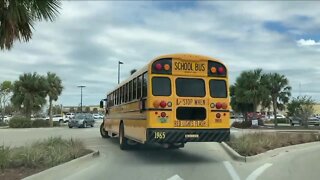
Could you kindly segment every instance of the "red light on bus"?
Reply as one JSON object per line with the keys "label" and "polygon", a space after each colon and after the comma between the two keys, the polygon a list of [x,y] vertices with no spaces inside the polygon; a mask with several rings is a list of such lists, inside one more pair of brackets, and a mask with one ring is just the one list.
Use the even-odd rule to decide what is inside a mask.
{"label": "red light on bus", "polygon": [[162,65],[159,63],[158,62],[155,66],[156,70],[161,70],[162,69]]}
{"label": "red light on bus", "polygon": [[219,73],[222,74],[225,72],[224,68],[223,67],[219,67],[218,70]]}
{"label": "red light on bus", "polygon": [[227,103],[223,103],[222,106],[223,109],[227,109],[228,106]]}
{"label": "red light on bus", "polygon": [[166,103],[165,101],[161,101],[160,104],[161,107],[164,108],[165,108],[167,104]]}
{"label": "red light on bus", "polygon": [[217,109],[221,109],[222,107],[222,103],[218,102],[217,104],[216,102],[216,107]]}
{"label": "red light on bus", "polygon": [[166,117],[166,113],[165,112],[161,112],[161,117]]}
{"label": "red light on bus", "polygon": [[216,118],[220,118],[221,116],[220,112],[219,114],[218,112],[216,115]]}

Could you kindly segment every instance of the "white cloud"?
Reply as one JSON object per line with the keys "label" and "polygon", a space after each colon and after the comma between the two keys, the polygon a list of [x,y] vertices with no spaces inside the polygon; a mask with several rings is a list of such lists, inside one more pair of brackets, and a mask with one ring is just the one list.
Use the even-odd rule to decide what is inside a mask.
{"label": "white cloud", "polygon": [[320,45],[320,41],[316,41],[311,39],[304,40],[306,39],[301,39],[297,41],[298,46],[316,46]]}

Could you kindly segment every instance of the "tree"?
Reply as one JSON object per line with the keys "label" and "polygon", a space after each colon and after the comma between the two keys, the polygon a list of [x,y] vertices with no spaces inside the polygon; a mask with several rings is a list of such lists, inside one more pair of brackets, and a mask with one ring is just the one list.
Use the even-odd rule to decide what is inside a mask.
{"label": "tree", "polygon": [[32,36],[32,32],[33,26],[35,21],[43,21],[41,20],[49,21],[53,22],[58,14],[58,9],[60,9],[61,4],[60,0],[0,0],[0,20],[1,24],[0,29],[0,47],[3,51],[3,49],[11,49],[15,40],[22,40],[26,42],[30,40]]}
{"label": "tree", "polygon": [[93,108],[93,113],[98,113],[98,108]]}
{"label": "tree", "polygon": [[287,108],[289,117],[290,116],[294,116],[300,118],[305,127],[308,127],[308,120],[314,113],[314,108],[315,102],[311,97],[307,96],[300,96],[296,98],[293,98],[290,103],[288,103]]}
{"label": "tree", "polygon": [[[61,106],[59,105],[54,105],[56,106],[52,106],[52,114],[61,114],[62,112]],[[48,109],[48,115],[50,115],[50,109]]]}
{"label": "tree", "polygon": [[53,101],[57,101],[59,96],[61,95],[63,88],[61,79],[54,73],[48,72],[47,75],[46,79],[48,84],[48,89],[47,93],[49,98],[49,123],[51,127],[53,126],[52,115],[52,103]]}
{"label": "tree", "polygon": [[31,114],[34,112],[40,111],[43,106],[46,102],[46,98],[48,89],[48,85],[45,77],[41,76],[36,73],[25,73],[21,75],[20,74],[19,80],[15,81],[13,87],[13,94],[11,100],[12,104],[17,108],[19,109],[25,114],[26,118],[31,118]]}
{"label": "tree", "polygon": [[85,111],[86,113],[90,113],[90,107],[88,105],[86,108],[85,106]]}
{"label": "tree", "polygon": [[252,107],[253,112],[257,112],[257,108],[258,106],[267,95],[267,91],[265,87],[261,85],[262,69],[256,69],[252,71],[246,71],[242,72],[238,78],[237,77],[235,85],[235,90],[234,95],[235,93],[236,102],[239,103],[252,104],[253,108]]}
{"label": "tree", "polygon": [[283,75],[281,75],[277,73],[271,73],[267,74],[264,74],[261,79],[262,86],[266,87],[268,91],[269,97],[266,97],[266,98],[265,102],[269,103],[271,99],[273,110],[275,127],[276,126],[278,125],[277,120],[277,111],[278,109],[282,110],[285,108],[285,104],[287,104],[291,95],[291,87],[288,85],[289,83],[288,79]]}
{"label": "tree", "polygon": [[130,72],[130,75],[134,74],[137,70],[136,69],[132,69]]}
{"label": "tree", "polygon": [[230,88],[230,93],[231,101],[230,103],[233,111],[235,112],[242,113],[244,118],[247,120],[247,114],[248,112],[252,112],[253,110],[253,104],[251,103],[242,103],[238,102],[236,97],[235,94],[236,90],[236,86],[235,85],[231,85]]}
{"label": "tree", "polygon": [[8,102],[11,96],[12,89],[12,85],[11,81],[5,81],[0,84],[0,107],[2,111],[1,110],[2,117],[1,115],[1,120],[3,121],[6,109],[7,102]]}

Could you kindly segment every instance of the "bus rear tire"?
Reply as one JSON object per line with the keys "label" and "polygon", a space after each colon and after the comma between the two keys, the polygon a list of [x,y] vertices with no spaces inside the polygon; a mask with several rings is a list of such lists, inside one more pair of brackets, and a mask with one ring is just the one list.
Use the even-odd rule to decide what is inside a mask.
{"label": "bus rear tire", "polygon": [[129,149],[129,147],[128,140],[125,136],[124,126],[123,123],[121,123],[119,129],[119,142],[120,148],[121,150],[125,150]]}
{"label": "bus rear tire", "polygon": [[104,130],[104,123],[101,123],[100,128],[100,133],[103,138],[110,138],[110,136],[109,136],[107,131]]}

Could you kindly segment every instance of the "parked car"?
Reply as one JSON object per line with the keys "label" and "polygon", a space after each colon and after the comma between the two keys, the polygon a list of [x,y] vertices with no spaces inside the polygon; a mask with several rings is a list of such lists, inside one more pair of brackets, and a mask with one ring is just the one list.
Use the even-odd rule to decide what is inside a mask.
{"label": "parked car", "polygon": [[76,116],[68,122],[68,126],[69,128],[78,127],[78,128],[81,127],[85,128],[89,126],[93,127],[95,122],[94,117],[92,114],[86,113],[79,113],[74,115]]}
{"label": "parked car", "polygon": [[[278,114],[276,115],[277,119],[281,119],[286,118],[285,116],[281,114]],[[275,115],[270,115],[269,119],[275,119],[274,116]]]}
{"label": "parked car", "polygon": [[65,117],[69,119],[70,119],[74,118],[75,114],[73,113],[66,113]]}
{"label": "parked car", "polygon": [[9,123],[9,122],[12,117],[10,116],[5,115],[3,120],[4,120],[5,123]]}
{"label": "parked car", "polygon": [[103,119],[105,117],[101,114],[93,114],[94,119]]}
{"label": "parked car", "polygon": [[[304,123],[301,118],[297,117],[289,117],[289,119],[291,126],[298,125],[303,125]],[[319,126],[320,124],[320,119],[315,117],[310,117],[308,120],[308,125],[310,125]]]}
{"label": "parked car", "polygon": [[[61,124],[68,121],[65,120],[65,118],[62,118],[64,117],[60,114],[55,114],[57,115],[53,115],[52,121],[55,122],[59,122]],[[48,117],[50,116],[46,117],[46,121],[47,120],[51,119]]]}

